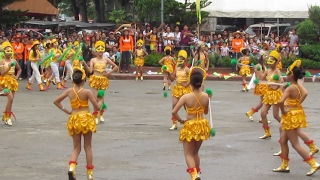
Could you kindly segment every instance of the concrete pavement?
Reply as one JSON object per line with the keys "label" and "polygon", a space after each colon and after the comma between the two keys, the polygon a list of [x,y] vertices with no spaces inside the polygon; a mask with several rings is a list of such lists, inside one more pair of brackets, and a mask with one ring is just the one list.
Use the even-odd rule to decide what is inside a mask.
{"label": "concrete pavement", "polygon": [[[178,141],[179,131],[168,131],[171,124],[171,104],[170,91],[168,98],[163,98],[162,81],[138,81],[126,80],[120,81],[110,80],[110,86],[105,97],[108,108],[105,114],[106,122],[97,126],[98,131],[93,137],[93,147],[95,171],[95,180],[158,180],[167,179],[180,180],[189,179],[183,154],[182,144]],[[240,92],[241,87],[239,82],[221,81],[206,81],[205,86],[213,89],[212,106],[214,125],[217,132],[216,136],[203,143],[200,152],[202,175],[202,180],[293,180],[313,180],[320,179],[320,171],[311,177],[306,177],[305,173],[309,170],[309,166],[303,162],[300,156],[290,147],[290,167],[292,171],[288,174],[275,173],[271,170],[278,167],[281,163],[279,158],[271,155],[279,150],[279,134],[277,130],[278,124],[269,114],[270,125],[273,137],[269,140],[259,140],[259,136],[263,135],[262,124],[258,123],[259,115],[254,115],[256,122],[250,122],[244,114],[258,102],[258,97],[254,96],[252,92],[244,93]],[[26,81],[21,81],[20,89],[16,95],[13,110],[17,118],[12,127],[0,124],[0,179],[7,180],[48,180],[67,179],[68,163],[72,149],[72,140],[69,136],[66,127],[68,116],[55,107],[52,102],[62,91],[51,88],[48,92],[39,92],[35,84],[33,93],[25,89]],[[318,119],[320,111],[318,100],[319,96],[319,83],[304,83],[310,93],[304,104],[310,128],[304,130],[320,147],[320,123]],[[85,154],[83,150],[79,157],[77,171],[78,180],[86,180],[85,159]],[[1,97],[0,107],[4,108],[7,98]],[[65,100],[62,104],[70,109],[69,101]],[[315,158],[320,162],[320,154],[316,154]],[[183,108],[180,113],[185,115]]]}

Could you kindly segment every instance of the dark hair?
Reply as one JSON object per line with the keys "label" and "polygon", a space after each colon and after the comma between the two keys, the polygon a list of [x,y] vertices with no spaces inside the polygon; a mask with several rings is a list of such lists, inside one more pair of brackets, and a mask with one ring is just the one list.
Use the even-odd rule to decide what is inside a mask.
{"label": "dark hair", "polygon": [[36,58],[38,54],[36,50],[38,49],[36,49],[37,45],[35,45],[32,47],[33,55],[32,53],[33,57],[35,57]]}
{"label": "dark hair", "polygon": [[243,49],[241,52],[242,54],[247,55],[248,50],[247,49]]}
{"label": "dark hair", "polygon": [[191,73],[190,82],[195,89],[199,89],[201,87],[203,80],[203,76],[200,72],[196,72],[192,74]]}
{"label": "dark hair", "polygon": [[298,79],[302,79],[305,75],[305,73],[302,67],[299,67],[295,66],[292,71],[293,72],[294,80],[297,81]]}
{"label": "dark hair", "polygon": [[167,49],[165,52],[166,55],[170,55],[171,53],[171,51]]}
{"label": "dark hair", "polygon": [[263,57],[264,59],[263,55],[261,55],[258,61],[258,63],[262,66],[262,70],[266,70],[264,68],[264,61]]}
{"label": "dark hair", "polygon": [[74,83],[78,85],[79,84],[83,81],[82,78],[82,72],[78,70],[75,70],[73,73],[72,78]]}

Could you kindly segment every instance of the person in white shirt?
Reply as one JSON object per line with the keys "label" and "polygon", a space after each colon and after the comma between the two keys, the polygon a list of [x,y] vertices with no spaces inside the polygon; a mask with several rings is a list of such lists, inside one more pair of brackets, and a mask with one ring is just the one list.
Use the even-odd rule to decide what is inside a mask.
{"label": "person in white shirt", "polygon": [[222,45],[220,49],[221,51],[221,55],[220,53],[221,57],[229,56],[229,50],[230,52],[229,46],[228,48],[226,41],[225,43],[224,41],[223,46]]}
{"label": "person in white shirt", "polygon": [[174,40],[175,40],[174,33],[172,33],[170,28],[168,25],[166,28],[166,31],[162,33],[163,42],[164,46],[171,45],[172,45]]}

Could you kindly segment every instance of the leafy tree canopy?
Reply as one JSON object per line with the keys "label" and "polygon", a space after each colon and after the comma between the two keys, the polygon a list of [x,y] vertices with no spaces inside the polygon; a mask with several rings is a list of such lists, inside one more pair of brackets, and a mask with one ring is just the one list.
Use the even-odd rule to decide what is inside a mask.
{"label": "leafy tree canopy", "polygon": [[0,0],[0,21],[1,25],[7,24],[9,25],[13,25],[22,21],[26,20],[27,18],[28,17],[24,16],[27,11],[23,11],[19,10],[18,11],[8,10],[2,10],[3,7],[17,1],[25,1],[23,0]]}

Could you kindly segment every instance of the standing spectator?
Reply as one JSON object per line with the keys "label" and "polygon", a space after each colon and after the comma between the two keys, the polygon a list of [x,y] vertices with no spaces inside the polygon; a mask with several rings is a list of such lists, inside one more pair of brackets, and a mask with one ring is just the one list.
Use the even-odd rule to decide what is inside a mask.
{"label": "standing spectator", "polygon": [[106,41],[106,48],[108,52],[111,51],[114,46],[117,47],[118,47],[118,42],[119,42],[116,38],[114,34],[115,33],[111,31],[110,33],[109,31],[109,37]]}
{"label": "standing spectator", "polygon": [[[232,39],[231,47],[232,46],[233,53],[232,57],[237,59],[241,57],[241,54],[240,49],[244,47],[245,46],[243,38],[242,39],[243,33],[239,31],[237,31],[233,33],[233,36],[236,38]],[[235,72],[235,69],[238,70],[237,67],[238,66],[234,67],[234,65],[232,65],[232,72]]]}
{"label": "standing spectator", "polygon": [[89,64],[90,64],[89,62],[93,56],[92,53],[92,48],[90,42],[90,38],[88,37],[85,38],[85,43],[82,47],[82,49],[83,57],[86,63]]}
{"label": "standing spectator", "polygon": [[180,36],[181,36],[180,40],[181,38],[180,43],[181,49],[183,49],[190,53],[189,46],[191,39],[190,41],[190,37],[194,37],[193,36],[190,30],[189,30],[187,25],[184,25],[183,31],[182,29]]}
{"label": "standing spectator", "polygon": [[170,27],[168,26],[167,25],[166,29],[165,33],[164,31],[162,35],[163,41],[163,45],[166,46],[172,46],[173,42],[175,38],[174,37],[174,33],[172,33]]}
{"label": "standing spectator", "polygon": [[291,52],[292,50],[292,49],[295,43],[298,43],[298,35],[296,33],[296,29],[292,29],[291,34],[289,31],[290,44],[289,44]]}
{"label": "standing spectator", "polygon": [[[24,46],[22,42],[21,44],[21,37],[20,35],[16,35],[14,38],[14,42],[12,42],[13,52],[14,50],[14,59],[16,59],[16,60],[19,64],[22,69],[24,66],[23,53],[24,55]],[[20,73],[19,81],[20,80],[22,80],[21,75]]]}
{"label": "standing spectator", "polygon": [[[129,73],[128,70],[129,64],[131,57],[131,53],[133,52],[134,46],[134,39],[129,34],[130,29],[125,27],[122,32],[123,36],[120,37],[119,42],[119,46],[121,55],[120,72],[121,73],[123,72],[124,68],[125,68],[125,73]],[[125,64],[125,67],[124,66]]]}

